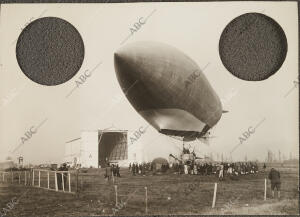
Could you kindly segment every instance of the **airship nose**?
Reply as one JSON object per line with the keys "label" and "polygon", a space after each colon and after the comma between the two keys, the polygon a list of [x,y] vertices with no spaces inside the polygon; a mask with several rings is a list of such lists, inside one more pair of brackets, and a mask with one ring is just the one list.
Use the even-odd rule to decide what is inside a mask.
{"label": "airship nose", "polygon": [[137,67],[135,63],[135,59],[130,52],[126,49],[123,48],[118,50],[114,53],[114,62],[115,70],[118,80],[123,91],[125,93],[134,85],[137,83],[140,77],[139,72],[137,72]]}
{"label": "airship nose", "polygon": [[155,83],[149,83],[151,75],[144,67],[148,67],[150,65],[144,64],[148,61],[145,61],[145,55],[143,50],[141,51],[139,46],[134,45],[125,46],[118,50],[114,54],[114,63],[116,75],[121,88],[127,98],[137,111],[153,107],[152,102],[156,100],[145,101],[145,99],[149,99],[151,95],[150,91],[148,91],[149,85],[151,84],[153,88],[157,88]]}

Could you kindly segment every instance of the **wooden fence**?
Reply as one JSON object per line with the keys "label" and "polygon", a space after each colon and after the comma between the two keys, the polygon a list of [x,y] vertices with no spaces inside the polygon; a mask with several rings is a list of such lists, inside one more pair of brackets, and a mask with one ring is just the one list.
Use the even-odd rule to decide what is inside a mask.
{"label": "wooden fence", "polygon": [[36,187],[44,189],[49,190],[66,193],[76,193],[78,189],[78,172],[62,171],[55,171],[35,169],[30,171],[20,171],[0,172],[0,182],[4,183],[21,184],[28,186]]}

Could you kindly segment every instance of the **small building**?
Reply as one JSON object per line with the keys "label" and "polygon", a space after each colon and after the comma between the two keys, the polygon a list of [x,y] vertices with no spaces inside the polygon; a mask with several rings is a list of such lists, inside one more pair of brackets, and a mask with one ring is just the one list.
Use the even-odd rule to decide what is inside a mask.
{"label": "small building", "polygon": [[11,168],[16,167],[16,164],[12,161],[14,160],[6,160],[1,162],[0,163],[0,170],[3,170]]}

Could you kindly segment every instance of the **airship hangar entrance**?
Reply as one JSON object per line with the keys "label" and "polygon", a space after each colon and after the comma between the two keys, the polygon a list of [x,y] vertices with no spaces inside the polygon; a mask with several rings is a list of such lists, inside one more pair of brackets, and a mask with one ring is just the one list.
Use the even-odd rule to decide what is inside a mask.
{"label": "airship hangar entrance", "polygon": [[111,130],[107,131],[108,130],[104,131],[99,131],[98,136],[98,165],[102,167],[104,167],[110,162],[116,162],[122,160],[127,160],[128,158],[128,154],[127,135],[127,131],[119,131],[121,130],[115,131]]}

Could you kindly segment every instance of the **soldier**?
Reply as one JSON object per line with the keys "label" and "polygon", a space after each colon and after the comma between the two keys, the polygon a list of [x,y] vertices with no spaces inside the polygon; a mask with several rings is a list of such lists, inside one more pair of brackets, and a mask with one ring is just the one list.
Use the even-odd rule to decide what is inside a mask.
{"label": "soldier", "polygon": [[275,190],[276,187],[278,194],[278,198],[280,198],[280,188],[281,186],[280,175],[279,171],[278,171],[273,168],[272,168],[270,172],[268,177],[271,181],[271,185],[272,195],[273,199],[275,195],[274,189]]}

